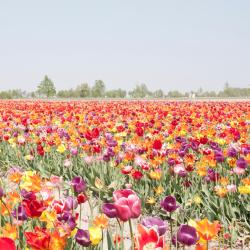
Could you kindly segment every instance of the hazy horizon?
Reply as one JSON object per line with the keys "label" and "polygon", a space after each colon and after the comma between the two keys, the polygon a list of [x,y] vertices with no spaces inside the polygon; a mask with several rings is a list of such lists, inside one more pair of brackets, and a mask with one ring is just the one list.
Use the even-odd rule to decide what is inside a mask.
{"label": "hazy horizon", "polygon": [[250,1],[245,0],[237,1],[230,0],[214,1],[183,0],[175,1],[160,0],[156,1],[142,0],[119,2],[114,0],[98,1],[77,0],[73,1],[33,1],[29,0],[19,1],[6,1],[0,0],[0,28],[1,32],[0,47],[0,90],[19,88],[30,91],[34,90],[46,74],[54,81],[57,90],[73,88],[82,83],[93,85],[94,81],[100,79],[106,84],[107,89],[121,88],[129,90],[139,83],[144,83],[152,90],[162,88],[165,92],[175,89],[181,91],[197,90],[200,86],[205,90],[221,90],[226,82],[235,87],[250,87],[250,81]]}

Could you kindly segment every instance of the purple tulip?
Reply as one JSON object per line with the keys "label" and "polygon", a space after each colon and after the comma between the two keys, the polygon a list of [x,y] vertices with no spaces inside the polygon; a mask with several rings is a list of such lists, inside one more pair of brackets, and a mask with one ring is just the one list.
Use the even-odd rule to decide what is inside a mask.
{"label": "purple tulip", "polygon": [[102,211],[106,216],[110,218],[114,218],[117,217],[117,211],[115,205],[111,203],[104,203],[102,207]]}
{"label": "purple tulip", "polygon": [[2,188],[0,186],[0,199],[4,196],[4,192]]}
{"label": "purple tulip", "polygon": [[71,196],[68,196],[65,200],[65,210],[71,211],[72,210],[76,209],[78,205],[78,203],[76,199]]}
{"label": "purple tulip", "polygon": [[223,162],[224,161],[224,157],[222,152],[220,151],[215,151],[215,160],[218,162]]}
{"label": "purple tulip", "polygon": [[197,144],[199,143],[197,143],[193,141],[193,143],[192,141],[190,145],[191,147],[194,151],[198,150],[199,145]]}
{"label": "purple tulip", "polygon": [[168,165],[172,166],[175,165],[175,159],[171,158],[168,158],[168,162],[167,160],[168,164]]}
{"label": "purple tulip", "polygon": [[75,221],[75,217],[73,217],[73,215],[69,212],[64,212],[66,213],[59,214],[57,219],[60,221],[62,221],[66,222],[71,229],[72,230],[76,227],[77,223]]}
{"label": "purple tulip", "polygon": [[195,228],[191,226],[187,225],[181,225],[177,233],[177,241],[182,244],[185,245],[190,246],[196,244],[196,243],[198,239],[197,233]]}
{"label": "purple tulip", "polygon": [[218,143],[214,142],[210,142],[210,146],[212,149],[217,150],[219,147]]}
{"label": "purple tulip", "polygon": [[78,176],[76,177],[74,177],[71,183],[73,187],[75,192],[79,193],[85,191],[86,187],[86,183],[85,182],[82,178],[83,177]]}
{"label": "purple tulip", "polygon": [[77,243],[85,247],[87,247],[91,244],[89,232],[90,231],[86,230],[78,229],[78,230],[75,236],[75,239]]}
{"label": "purple tulip", "polygon": [[231,147],[231,148],[228,149],[227,154],[229,157],[236,157],[237,156],[237,152],[236,149]]}
{"label": "purple tulip", "polygon": [[72,217],[68,219],[67,223],[71,230],[73,230],[77,225],[77,223],[76,223],[74,218]]}
{"label": "purple tulip", "polygon": [[176,200],[174,196],[168,195],[170,196],[166,196],[164,200],[162,200],[160,204],[162,208],[168,212],[170,212],[170,213],[175,211],[175,210],[180,206],[176,204]]}
{"label": "purple tulip", "polygon": [[213,182],[218,181],[219,177],[220,177],[218,173],[214,171],[216,170],[212,169],[209,168],[207,171],[207,176],[205,178],[206,181],[209,182]]}
{"label": "purple tulip", "polygon": [[13,211],[12,212],[13,217],[17,219],[18,220],[23,221],[27,219],[27,215],[25,209],[22,205],[19,205],[18,208]]}
{"label": "purple tulip", "polygon": [[142,225],[143,225],[148,228],[156,227],[159,234],[159,236],[164,235],[167,229],[167,225],[165,221],[161,220],[159,217],[147,217],[142,220]]}
{"label": "purple tulip", "polygon": [[236,162],[237,167],[241,168],[242,169],[246,169],[247,167],[247,163],[245,159],[241,157],[242,158],[239,158]]}
{"label": "purple tulip", "polygon": [[36,199],[35,193],[31,191],[28,191],[24,189],[21,190],[21,195],[24,199],[28,200],[32,200]]}

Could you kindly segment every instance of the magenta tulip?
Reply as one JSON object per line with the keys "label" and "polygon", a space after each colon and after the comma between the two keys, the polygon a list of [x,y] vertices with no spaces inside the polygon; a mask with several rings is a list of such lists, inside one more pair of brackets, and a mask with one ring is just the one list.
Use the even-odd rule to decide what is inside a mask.
{"label": "magenta tulip", "polygon": [[162,208],[166,211],[171,213],[175,211],[175,210],[180,206],[176,204],[176,200],[174,196],[168,195],[170,196],[166,196],[164,200],[162,200],[160,204]]}

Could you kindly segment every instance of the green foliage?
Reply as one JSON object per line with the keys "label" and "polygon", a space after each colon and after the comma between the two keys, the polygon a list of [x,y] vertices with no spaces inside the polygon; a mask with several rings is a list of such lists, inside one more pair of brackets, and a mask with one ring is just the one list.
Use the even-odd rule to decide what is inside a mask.
{"label": "green foliage", "polygon": [[125,98],[126,96],[126,91],[119,88],[119,89],[114,90],[110,90],[106,92],[106,96],[109,98]]}
{"label": "green foliage", "polygon": [[160,89],[157,90],[153,92],[153,97],[158,98],[163,98],[164,96],[164,92]]}
{"label": "green foliage", "polygon": [[144,98],[148,96],[150,92],[149,91],[146,85],[147,84],[138,84],[140,85],[136,85],[136,86],[133,90],[129,92],[129,96],[133,98]]}
{"label": "green foliage", "polygon": [[51,79],[50,80],[46,74],[42,82],[38,85],[37,89],[37,93],[41,96],[43,96],[48,97],[46,98],[52,97],[56,95],[56,90],[54,84]]}
{"label": "green foliage", "polygon": [[0,94],[0,99],[19,99],[23,98],[27,96],[27,93],[23,91],[20,89],[12,89],[14,90],[1,91]]}
{"label": "green foliage", "polygon": [[89,83],[85,83],[81,84],[77,86],[75,92],[76,90],[76,93],[77,97],[86,98],[86,97],[90,97],[91,93],[91,89],[88,84]]}
{"label": "green foliage", "polygon": [[[127,98],[127,91],[120,88],[116,89],[106,90],[105,83],[101,80],[96,80],[92,87],[87,83],[83,83],[74,88],[63,90],[59,90],[56,95],[56,90],[53,82],[46,75],[43,80],[39,85],[36,92],[30,92],[28,93],[19,89],[8,90],[4,91],[0,91],[0,99],[11,99],[30,98],[45,97],[50,98],[56,96],[60,98],[123,98]],[[232,87],[227,83],[226,83],[223,90],[217,93],[214,91],[204,91],[201,87],[196,91],[192,91],[183,93],[177,90],[169,91],[166,95],[162,89],[158,89],[154,91],[149,90],[146,84],[137,84],[134,89],[128,92],[128,96],[132,98],[154,98],[158,99],[163,98],[187,98],[192,96],[195,97],[204,98],[208,97],[215,98],[228,98],[232,97],[237,98],[245,98],[250,97],[250,88],[238,88]]]}
{"label": "green foliage", "polygon": [[101,80],[96,80],[94,85],[91,90],[91,96],[94,97],[104,97],[105,95],[105,85],[103,81]]}
{"label": "green foliage", "polygon": [[167,96],[171,98],[180,98],[184,96],[182,93],[176,90],[172,91],[169,91]]}

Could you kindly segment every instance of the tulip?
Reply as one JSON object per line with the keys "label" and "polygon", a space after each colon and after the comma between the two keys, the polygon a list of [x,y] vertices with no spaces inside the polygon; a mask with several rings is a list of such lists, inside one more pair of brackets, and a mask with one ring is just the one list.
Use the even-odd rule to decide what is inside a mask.
{"label": "tulip", "polygon": [[78,194],[77,198],[78,204],[80,204],[85,203],[88,199],[87,195],[85,193],[81,193],[79,194]]}
{"label": "tulip", "polygon": [[247,163],[245,159],[241,157],[242,158],[239,158],[236,162],[237,167],[242,169],[246,169],[247,167]]}
{"label": "tulip", "polygon": [[187,174],[187,172],[183,164],[178,164],[174,166],[174,173],[179,175],[181,177],[185,177]]}
{"label": "tulip", "polygon": [[21,192],[22,197],[27,200],[32,200],[36,199],[35,193],[32,191],[27,191],[24,189],[22,189]]}
{"label": "tulip", "polygon": [[140,224],[137,227],[138,233],[136,237],[135,243],[136,249],[151,249],[149,250],[154,249],[161,250],[166,249],[165,243],[164,236],[159,236],[158,232],[156,231],[154,227],[153,227],[149,229],[146,227]]}
{"label": "tulip", "polygon": [[98,227],[93,226],[89,228],[89,232],[91,244],[94,245],[98,245],[99,243],[102,239],[102,230]]}
{"label": "tulip", "polygon": [[237,156],[237,152],[235,148],[232,147],[228,149],[227,154],[229,157],[236,157]]}
{"label": "tulip", "polygon": [[43,201],[39,201],[35,199],[31,199],[33,200],[23,200],[22,205],[24,208],[27,216],[30,217],[34,218],[36,217],[40,217],[42,213],[46,208],[44,203]]}
{"label": "tulip", "polygon": [[165,197],[165,199],[161,201],[160,205],[161,205],[162,208],[166,211],[171,213],[175,211],[175,210],[180,206],[176,204],[176,200],[175,197],[174,197],[170,195],[170,196]]}
{"label": "tulip", "polygon": [[185,245],[190,246],[196,244],[199,238],[198,238],[196,230],[194,227],[187,225],[181,225],[177,233],[177,241],[182,244]]}
{"label": "tulip", "polygon": [[77,200],[71,196],[68,196],[65,200],[65,210],[68,211],[73,210],[77,208],[78,204]]}
{"label": "tulip", "polygon": [[24,207],[25,206],[19,205],[18,208],[13,211],[12,212],[13,217],[17,219],[18,220],[19,220],[23,221],[27,219],[27,216],[26,211]]}
{"label": "tulip", "polygon": [[106,216],[110,218],[114,218],[117,217],[117,213],[116,206],[114,204],[108,203],[104,203],[102,207],[102,211]]}
{"label": "tulip", "polygon": [[75,192],[77,193],[81,193],[81,192],[85,191],[86,187],[86,183],[85,182],[82,178],[83,177],[78,176],[76,177],[74,177],[71,183],[73,187]]}
{"label": "tulip", "polygon": [[4,196],[4,192],[2,188],[0,186],[0,199]]}
{"label": "tulip", "polygon": [[154,140],[153,145],[152,144],[153,149],[158,150],[160,150],[162,147],[162,142],[159,140]]}
{"label": "tulip", "polygon": [[219,231],[221,226],[220,225],[218,222],[218,221],[211,222],[206,218],[202,220],[197,222],[194,222],[194,226],[196,229],[198,234],[203,240],[207,241],[212,240],[216,236]]}
{"label": "tulip", "polygon": [[49,248],[51,237],[49,233],[46,229],[38,228],[40,227],[35,227],[35,230],[32,232],[24,232],[27,244],[27,245],[33,249],[49,249]]}
{"label": "tulip", "polygon": [[156,227],[157,230],[159,235],[160,236],[164,235],[167,229],[167,225],[165,221],[162,220],[158,217],[147,217],[142,220],[142,225],[148,228]]}
{"label": "tulip", "polygon": [[137,218],[140,216],[141,210],[141,202],[140,200],[134,191],[130,189],[124,189],[122,190],[118,190],[113,193],[113,198],[115,202],[114,204],[116,208],[117,212],[117,216],[123,221],[127,221],[132,218]]}
{"label": "tulip", "polygon": [[76,234],[75,237],[76,242],[82,246],[87,247],[91,244],[89,231],[87,230],[78,229]]}
{"label": "tulip", "polygon": [[0,250],[14,250],[16,249],[14,240],[10,238],[4,237],[0,237]]}

